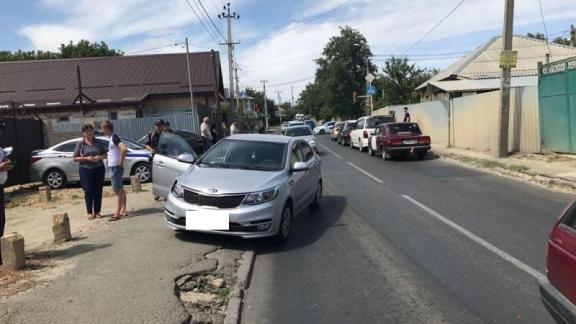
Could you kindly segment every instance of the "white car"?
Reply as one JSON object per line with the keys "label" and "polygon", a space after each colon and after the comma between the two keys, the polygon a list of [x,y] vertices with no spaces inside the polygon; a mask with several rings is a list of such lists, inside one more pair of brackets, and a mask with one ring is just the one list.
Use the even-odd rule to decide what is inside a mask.
{"label": "white car", "polygon": [[370,136],[373,135],[375,130],[378,125],[391,122],[395,122],[395,118],[392,116],[365,116],[367,117],[362,117],[356,122],[356,126],[350,133],[350,144],[351,148],[356,148],[363,152],[367,148],[369,143],[368,141]]}
{"label": "white car", "polygon": [[316,142],[315,136],[313,134],[311,129],[307,126],[296,126],[292,127],[288,127],[284,135],[290,137],[295,137],[304,140],[318,153],[319,151],[318,146]]}
{"label": "white car", "polygon": [[318,134],[322,135],[325,134],[330,133],[333,128],[334,128],[335,122],[328,122],[320,126],[315,127],[313,131],[315,133],[313,134]]}

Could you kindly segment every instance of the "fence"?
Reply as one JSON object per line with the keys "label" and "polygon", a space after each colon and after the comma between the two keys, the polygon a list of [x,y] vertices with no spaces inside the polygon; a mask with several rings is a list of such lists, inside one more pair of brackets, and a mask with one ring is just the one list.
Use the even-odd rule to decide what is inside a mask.
{"label": "fence", "polygon": [[[138,140],[144,136],[154,128],[154,123],[160,118],[166,121],[170,122],[172,129],[191,131],[195,131],[193,116],[191,113],[180,113],[176,114],[172,113],[158,117],[150,117],[127,119],[122,119],[113,121],[116,133],[123,137],[134,140]],[[54,145],[66,139],[80,136],[83,123],[63,123],[61,124],[52,124],[47,134],[48,139],[47,141],[49,145]]]}
{"label": "fence", "polygon": [[[425,133],[431,136],[435,144],[479,151],[496,151],[498,137],[500,94],[499,90],[488,93],[466,96],[445,101],[439,101],[408,105],[413,121],[418,122]],[[509,136],[509,152],[518,152],[531,153],[540,152],[540,144],[538,94],[537,87],[512,88],[511,98]],[[390,110],[394,110],[401,118],[403,106],[392,106],[378,110],[374,114],[388,114]]]}

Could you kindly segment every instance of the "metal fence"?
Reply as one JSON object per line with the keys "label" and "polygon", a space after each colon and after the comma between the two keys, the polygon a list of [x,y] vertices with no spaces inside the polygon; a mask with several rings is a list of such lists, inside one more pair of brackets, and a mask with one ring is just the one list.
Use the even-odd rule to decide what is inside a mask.
{"label": "metal fence", "polygon": [[[171,123],[171,129],[191,131],[195,131],[193,114],[189,113],[173,113],[171,114],[163,115],[160,117],[150,117],[127,119],[122,119],[113,121],[115,132],[119,135],[130,139],[137,140],[141,138],[154,129],[154,123],[160,118]],[[80,134],[83,123],[61,123],[59,124],[53,124],[52,129],[54,133],[75,133]]]}

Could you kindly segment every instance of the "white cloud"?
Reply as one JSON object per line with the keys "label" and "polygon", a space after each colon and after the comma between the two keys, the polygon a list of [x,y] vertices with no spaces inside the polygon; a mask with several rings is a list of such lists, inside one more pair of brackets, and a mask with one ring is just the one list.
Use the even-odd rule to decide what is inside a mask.
{"label": "white cloud", "polygon": [[70,40],[89,39],[94,38],[90,31],[59,25],[33,25],[23,28],[19,33],[22,35],[27,37],[35,46],[35,48],[45,50],[56,51],[59,47],[60,44],[67,44]]}

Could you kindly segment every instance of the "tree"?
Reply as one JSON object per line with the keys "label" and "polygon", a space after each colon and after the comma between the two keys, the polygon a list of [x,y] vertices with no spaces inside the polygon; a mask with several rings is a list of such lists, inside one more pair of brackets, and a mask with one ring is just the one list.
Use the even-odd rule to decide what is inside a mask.
{"label": "tree", "polygon": [[439,71],[432,69],[433,70],[418,67],[416,64],[410,64],[407,58],[400,58],[392,57],[385,62],[381,75],[379,73],[375,82],[377,88],[384,90],[384,96],[379,92],[376,98],[379,106],[417,103],[420,99],[415,90],[418,86],[429,79]]}
{"label": "tree", "polygon": [[545,34],[538,32],[534,34],[532,33],[527,33],[526,36],[530,38],[542,40],[546,40],[546,38]]}
{"label": "tree", "polygon": [[[553,43],[569,46],[576,46],[576,30],[572,24],[569,31],[570,33],[569,37],[564,37],[560,36],[553,39],[552,42]],[[536,32],[538,33],[532,34],[534,33],[529,33],[528,32],[526,36],[532,38],[546,41],[547,40],[546,36],[542,33]]]}
{"label": "tree", "polygon": [[58,52],[45,51],[39,50],[26,51],[18,50],[14,52],[8,51],[0,51],[0,62],[9,61],[43,60],[68,58],[89,57],[97,57],[122,56],[124,53],[118,50],[109,48],[107,44],[103,42],[97,43],[91,43],[86,40],[80,40],[77,44],[71,41],[67,44],[61,44]]}

